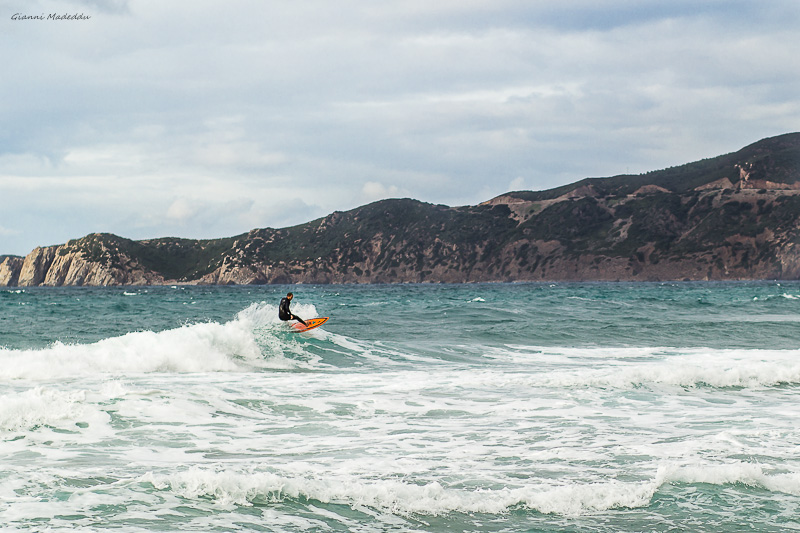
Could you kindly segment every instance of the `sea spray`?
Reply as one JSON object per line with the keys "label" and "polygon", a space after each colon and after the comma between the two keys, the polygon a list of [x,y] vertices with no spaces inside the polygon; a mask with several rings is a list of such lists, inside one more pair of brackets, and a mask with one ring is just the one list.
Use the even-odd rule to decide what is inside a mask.
{"label": "sea spray", "polygon": [[472,491],[444,487],[437,482],[420,485],[397,480],[366,481],[356,478],[338,478],[316,479],[311,475],[304,477],[286,477],[274,473],[260,472],[243,474],[194,468],[177,474],[169,475],[156,475],[149,472],[137,481],[149,483],[159,490],[171,490],[188,499],[211,497],[221,505],[248,505],[298,500],[345,505],[355,508],[366,506],[380,511],[405,515],[444,515],[450,513],[474,513],[502,515],[520,507],[538,512],[572,516],[623,508],[635,508],[648,505],[658,486],[657,480],[634,483],[607,482],[558,486],[535,486],[523,488],[480,489]]}
{"label": "sea spray", "polygon": [[[285,352],[302,353],[302,349],[295,344],[277,319],[276,307],[263,304],[254,304],[238,314],[236,318],[225,323],[208,322],[191,324],[159,332],[137,331],[85,345],[64,343],[57,341],[47,348],[23,350],[0,348],[0,360],[3,364],[0,374],[0,380],[44,380],[101,374],[119,374],[162,372],[245,372],[254,366],[281,368],[290,368],[297,366],[283,357]],[[306,311],[313,312],[313,307],[309,306]]]}
{"label": "sea spray", "polygon": [[720,465],[667,465],[659,467],[652,479],[638,482],[622,482],[614,480],[605,482],[546,485],[539,484],[520,488],[479,489],[471,491],[444,487],[437,482],[420,485],[396,480],[366,481],[353,477],[320,479],[311,474],[301,477],[291,477],[269,472],[241,473],[195,468],[171,475],[144,474],[138,481],[151,484],[159,490],[170,490],[188,499],[211,497],[222,506],[264,504],[295,500],[312,501],[345,505],[355,508],[366,506],[382,511],[402,514],[439,515],[454,513],[504,514],[520,508],[567,516],[575,516],[602,512],[614,509],[631,509],[647,507],[656,493],[664,484],[692,484],[731,485],[740,484],[800,496],[800,473],[767,474],[763,465],[748,463],[735,463]]}
{"label": "sea spray", "polygon": [[65,421],[73,421],[67,425],[75,426],[74,420],[79,420],[86,412],[86,391],[62,392],[51,388],[36,387],[22,392],[0,395],[0,432],[30,431],[41,426],[56,426]]}

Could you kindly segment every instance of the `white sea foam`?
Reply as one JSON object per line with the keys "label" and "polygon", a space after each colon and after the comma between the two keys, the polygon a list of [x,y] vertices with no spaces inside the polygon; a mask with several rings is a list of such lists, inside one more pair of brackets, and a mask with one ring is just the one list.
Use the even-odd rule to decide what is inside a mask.
{"label": "white sea foam", "polygon": [[800,363],[797,359],[797,352],[764,354],[757,351],[750,351],[744,358],[742,352],[719,352],[679,356],[662,362],[648,362],[625,365],[616,365],[598,370],[593,369],[574,372],[555,372],[543,380],[550,385],[572,386],[576,385],[595,386],[627,387],[648,384],[661,384],[688,387],[700,386],[757,388],[800,383]]}
{"label": "white sea foam", "polygon": [[783,493],[796,496],[800,495],[800,472],[770,473],[768,468],[760,464],[739,462],[735,463],[713,465],[707,464],[677,466],[673,465],[662,467],[659,471],[657,479],[662,483],[727,485],[738,484],[765,489],[771,492]]}
{"label": "white sea foam", "polygon": [[556,372],[544,378],[531,380],[538,385],[562,387],[578,387],[582,386],[626,388],[651,384],[658,384],[691,387],[701,386],[757,388],[800,383],[800,365],[785,367],[768,363],[760,363],[738,368],[729,368],[723,369],[692,367],[679,367],[658,365],[650,368],[637,368],[584,372]]}
{"label": "white sea foam", "polygon": [[516,376],[530,385],[554,387],[604,387],[627,388],[651,384],[657,384],[690,387],[700,386],[758,388],[789,384],[800,384],[800,350],[711,349],[707,348],[564,348],[508,346],[503,350],[488,351],[486,357],[510,361],[516,364],[535,363],[541,371],[526,377]]}
{"label": "white sea foam", "polygon": [[50,425],[56,425],[66,420],[74,420],[84,415],[86,395],[85,391],[64,392],[46,388],[37,387],[18,394],[0,396],[0,431],[12,431],[29,430],[39,426]]}
{"label": "white sea foam", "polygon": [[[147,331],[135,332],[85,345],[68,345],[58,342],[46,349],[32,350],[16,350],[0,348],[0,379],[29,379],[42,380],[102,373],[119,374],[161,372],[234,372],[250,370],[254,366],[262,367],[291,368],[300,365],[284,357],[284,352],[302,351],[291,338],[280,334],[286,327],[277,320],[277,307],[264,304],[254,304],[238,314],[235,319],[223,324],[213,322],[194,324],[160,332]],[[311,315],[316,310],[310,306],[298,306],[299,311]]]}
{"label": "white sea foam", "polygon": [[136,481],[151,484],[158,490],[170,490],[185,498],[212,498],[221,505],[251,505],[255,503],[270,503],[301,499],[358,507],[365,506],[385,512],[399,514],[442,515],[450,512],[504,514],[518,508],[534,510],[542,513],[575,516],[617,509],[647,507],[658,491],[666,484],[709,484],[718,485],[741,484],[793,495],[800,495],[800,473],[768,474],[761,465],[748,463],[722,465],[666,466],[658,468],[653,479],[628,482],[613,480],[601,482],[574,482],[558,485],[540,483],[516,488],[489,488],[472,490],[445,487],[438,482],[415,484],[396,479],[373,480],[349,476],[324,477],[320,476],[289,476],[268,472],[244,473],[212,470],[196,467],[171,475],[147,473]]}
{"label": "white sea foam", "polygon": [[777,298],[781,298],[791,300],[800,300],[800,295],[798,295],[787,293],[783,293],[778,295],[757,296],[753,297],[753,301],[769,301]]}
{"label": "white sea foam", "polygon": [[622,483],[616,482],[529,488],[468,490],[447,488],[436,482],[417,484],[396,480],[368,480],[351,477],[290,477],[264,472],[248,474],[214,471],[198,468],[171,475],[146,474],[137,481],[148,483],[161,490],[171,490],[186,498],[212,497],[221,505],[248,505],[302,499],[359,507],[365,506],[385,512],[400,514],[442,515],[450,512],[503,514],[516,507],[523,507],[546,513],[577,515],[595,511],[626,507],[640,507],[646,505],[657,488],[653,482],[637,483]]}

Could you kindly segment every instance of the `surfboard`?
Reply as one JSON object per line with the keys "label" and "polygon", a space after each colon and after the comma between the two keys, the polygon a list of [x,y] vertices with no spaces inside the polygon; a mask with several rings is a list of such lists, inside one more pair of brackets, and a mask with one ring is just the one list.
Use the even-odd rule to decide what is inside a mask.
{"label": "surfboard", "polygon": [[305,320],[308,326],[306,326],[298,322],[291,325],[297,332],[305,332],[320,326],[327,321],[330,317],[323,317],[310,319]]}

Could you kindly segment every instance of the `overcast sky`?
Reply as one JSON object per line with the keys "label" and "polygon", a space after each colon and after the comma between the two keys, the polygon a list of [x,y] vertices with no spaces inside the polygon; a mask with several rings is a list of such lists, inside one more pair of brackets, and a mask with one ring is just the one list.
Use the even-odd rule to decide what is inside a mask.
{"label": "overcast sky", "polygon": [[[293,1],[237,0],[1,0],[0,13],[0,253],[24,255],[36,246],[56,244],[94,232],[109,232],[135,239],[169,236],[208,238],[236,235],[258,227],[286,227],[383,198],[406,197],[450,205],[476,204],[511,190],[542,190],[590,177],[645,172],[734,151],[761,138],[800,130],[800,3],[796,0],[745,1],[547,0],[303,0]],[[91,17],[83,20],[20,19],[52,13]]]}

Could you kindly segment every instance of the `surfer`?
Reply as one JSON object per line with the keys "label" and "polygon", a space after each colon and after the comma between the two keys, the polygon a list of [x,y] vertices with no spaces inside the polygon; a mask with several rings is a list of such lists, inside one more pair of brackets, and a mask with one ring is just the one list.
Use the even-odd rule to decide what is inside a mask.
{"label": "surfer", "polygon": [[280,302],[279,309],[279,319],[283,321],[296,320],[303,324],[305,327],[308,324],[302,319],[291,313],[290,308],[289,310],[290,303],[293,298],[293,293],[289,292],[286,297],[282,298]]}

